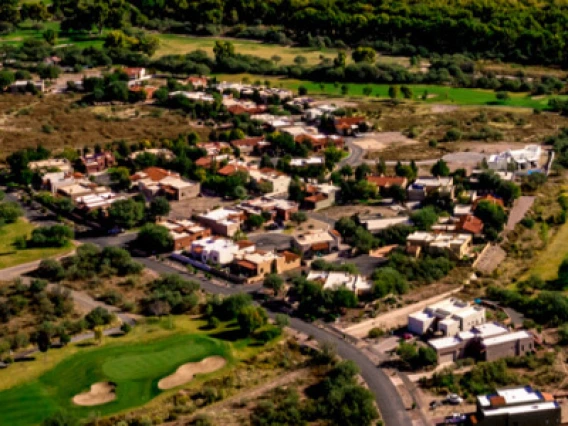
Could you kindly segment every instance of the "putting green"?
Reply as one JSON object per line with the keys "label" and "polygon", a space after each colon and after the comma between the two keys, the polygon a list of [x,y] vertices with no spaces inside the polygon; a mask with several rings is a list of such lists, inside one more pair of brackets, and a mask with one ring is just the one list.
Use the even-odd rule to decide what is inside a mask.
{"label": "putting green", "polygon": [[[103,416],[143,405],[162,392],[157,385],[160,379],[176,371],[179,366],[188,362],[197,362],[209,356],[217,355],[231,361],[231,348],[229,343],[201,335],[176,335],[147,343],[131,344],[118,342],[98,348],[87,349],[64,360],[54,368],[30,383],[0,392],[0,425],[21,426],[37,425],[52,413],[60,408],[84,418],[94,411]],[[93,383],[111,381],[116,384],[116,400],[94,407],[80,407],[73,404],[72,399],[75,395],[89,390]]]}

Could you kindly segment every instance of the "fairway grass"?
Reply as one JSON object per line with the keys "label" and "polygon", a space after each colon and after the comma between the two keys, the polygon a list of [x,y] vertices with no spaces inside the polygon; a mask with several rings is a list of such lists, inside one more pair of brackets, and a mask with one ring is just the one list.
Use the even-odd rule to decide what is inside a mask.
{"label": "fairway grass", "polygon": [[18,250],[13,246],[14,241],[19,237],[29,238],[35,226],[21,218],[17,222],[0,227],[0,269],[6,268],[66,253],[72,251],[72,246],[57,248],[37,248]]}
{"label": "fairway grass", "polygon": [[[9,389],[0,392],[0,425],[27,426],[38,424],[56,410],[61,409],[85,418],[95,410],[99,415],[103,416],[144,405],[163,392],[159,390],[157,384],[160,379],[175,372],[180,365],[189,362],[197,362],[209,356],[221,356],[227,360],[229,367],[234,361],[231,343],[212,338],[204,334],[189,334],[176,332],[172,335],[163,337],[158,327],[154,330],[160,337],[144,342],[133,342],[131,336],[108,343],[100,347],[83,348],[62,360],[53,368],[34,379]],[[116,400],[96,407],[80,407],[73,404],[72,399],[75,395],[89,390],[93,383],[108,381],[116,384]],[[151,327],[143,325],[137,335],[144,331],[148,333]],[[4,374],[9,374],[12,367],[0,373],[0,382]],[[41,358],[33,363],[42,363]]]}
{"label": "fairway grass", "polygon": [[[408,84],[407,86],[412,89],[413,95],[411,100],[423,103],[444,104],[450,104],[468,106],[480,105],[538,109],[545,109],[550,98],[555,97],[568,100],[567,96],[532,97],[527,93],[510,93],[510,99],[506,101],[497,101],[495,92],[490,90],[459,88],[438,85]],[[308,90],[308,95],[312,94],[325,95],[335,97],[344,97],[348,96],[382,100],[388,99],[389,84],[344,83],[348,88],[348,93],[343,96],[342,89],[343,83],[336,84],[332,83],[319,83],[310,81],[246,74],[216,74],[218,81],[232,81],[239,82],[245,80],[252,82],[259,80],[263,82],[268,80],[272,86],[286,88],[296,92],[301,85]],[[371,94],[368,98],[363,94],[364,88],[371,88]],[[428,95],[425,100],[421,99],[424,94]]]}

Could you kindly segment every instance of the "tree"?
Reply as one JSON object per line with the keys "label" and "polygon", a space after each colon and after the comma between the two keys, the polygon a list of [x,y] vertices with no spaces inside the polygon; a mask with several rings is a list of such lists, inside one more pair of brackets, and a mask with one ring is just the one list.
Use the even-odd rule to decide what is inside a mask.
{"label": "tree", "polygon": [[367,97],[371,95],[373,90],[371,87],[367,86],[365,86],[362,90],[364,96],[368,96]]}
{"label": "tree", "polygon": [[163,227],[164,226],[149,223],[144,225],[140,230],[135,241],[135,246],[148,253],[164,253],[173,250],[174,246],[174,240],[167,228]]}
{"label": "tree", "polygon": [[264,287],[273,290],[275,294],[279,294],[283,288],[284,286],[284,281],[279,275],[275,274],[270,274],[265,277],[263,284]]}
{"label": "tree", "polygon": [[57,282],[61,281],[65,276],[65,271],[61,264],[57,261],[53,259],[45,259],[41,261],[37,270],[37,275],[42,278],[50,281]]}
{"label": "tree", "polygon": [[306,64],[307,63],[307,59],[305,56],[299,55],[294,58],[294,63],[299,66],[302,66]]}
{"label": "tree", "polygon": [[92,310],[85,316],[85,320],[88,328],[93,330],[97,327],[107,325],[111,323],[114,316],[105,309],[101,307],[97,307]]}
{"label": "tree", "polygon": [[505,91],[500,91],[496,93],[496,99],[500,101],[506,101],[510,99],[509,93]]}
{"label": "tree", "polygon": [[102,343],[103,339],[103,328],[99,326],[98,326],[94,328],[94,338],[98,345],[99,345]]}
{"label": "tree", "polygon": [[410,366],[412,366],[418,356],[418,352],[416,346],[412,344],[405,342],[401,342],[397,348],[396,351],[397,354],[403,362]]}
{"label": "tree", "polygon": [[13,72],[5,70],[1,71],[0,72],[0,91],[11,85],[15,80],[15,76]]}
{"label": "tree", "polygon": [[150,203],[149,210],[149,216],[155,220],[158,217],[166,217],[170,213],[171,207],[169,201],[164,197],[155,197]]}
{"label": "tree", "polygon": [[406,201],[407,195],[407,193],[405,189],[399,185],[392,185],[388,190],[388,195],[392,198],[394,202],[396,202],[400,204]]}
{"label": "tree", "polygon": [[[501,232],[507,220],[507,215],[501,206],[486,200],[482,200],[477,205],[473,214],[484,222],[486,235],[488,234],[488,230],[493,231],[490,233],[495,234]],[[492,235],[492,237],[496,237],[496,235]]]}
{"label": "tree", "polygon": [[247,227],[251,229],[256,229],[263,225],[265,221],[265,219],[260,215],[254,214],[250,214],[248,218],[246,220]]}
{"label": "tree", "polygon": [[306,96],[308,93],[308,89],[304,86],[299,86],[298,89],[298,95],[301,96]]}
{"label": "tree", "polygon": [[373,298],[381,298],[386,296],[389,294],[405,294],[408,290],[408,284],[406,279],[402,274],[392,267],[383,267],[378,269],[372,274],[373,284]]}
{"label": "tree", "polygon": [[307,221],[308,218],[305,212],[299,211],[291,214],[290,219],[298,225],[298,226]]}
{"label": "tree", "polygon": [[376,57],[376,51],[370,47],[361,47],[356,48],[352,53],[352,60],[358,63],[361,62],[366,62],[373,63]]}
{"label": "tree", "polygon": [[287,316],[289,315],[281,314],[276,314],[275,319],[275,323],[278,327],[283,328],[289,325],[290,321],[290,318]]}
{"label": "tree", "polygon": [[117,167],[112,169],[111,169],[109,174],[112,183],[116,190],[121,191],[127,190],[131,187],[130,173],[129,169],[125,167]]}
{"label": "tree", "polygon": [[48,29],[43,33],[43,37],[45,41],[51,45],[55,45],[57,40],[57,37],[58,35],[56,31],[52,29]]}
{"label": "tree", "polygon": [[20,11],[19,13],[20,4],[19,0],[4,0],[0,2],[0,22],[8,22],[13,24],[17,24],[20,19]]}
{"label": "tree", "polygon": [[348,94],[349,90],[349,86],[347,84],[343,84],[341,87],[341,93],[344,97],[345,96]]}
{"label": "tree", "polygon": [[51,330],[48,329],[44,327],[43,328],[39,330],[37,337],[37,342],[38,350],[43,353],[44,353],[46,357],[47,359],[47,353],[51,346],[51,342],[52,334]]}
{"label": "tree", "polygon": [[233,43],[228,41],[216,40],[213,50],[215,57],[216,61],[218,62],[233,56],[235,55],[235,51]]}
{"label": "tree", "polygon": [[362,163],[356,167],[355,174],[355,179],[358,181],[364,179],[369,175],[370,175],[372,171],[369,165],[365,163]]}
{"label": "tree", "polygon": [[82,423],[74,416],[66,411],[61,410],[51,415],[47,418],[42,421],[41,426],[78,426]]}
{"label": "tree", "polygon": [[17,221],[19,217],[23,216],[23,211],[17,203],[13,202],[2,202],[0,205],[0,226],[3,224],[8,224],[13,223]]}
{"label": "tree", "polygon": [[277,55],[273,55],[271,58],[272,61],[277,65],[282,59],[281,57]]}
{"label": "tree", "polygon": [[438,215],[433,207],[426,207],[417,211],[410,216],[411,220],[418,229],[423,231],[427,231],[436,223],[438,219]]}
{"label": "tree", "polygon": [[56,79],[60,76],[61,72],[62,71],[60,67],[54,65],[50,65],[40,64],[37,69],[37,72],[41,79],[53,80]]}
{"label": "tree", "polygon": [[248,305],[241,309],[237,316],[237,321],[242,331],[247,335],[251,335],[255,331],[260,328],[266,325],[268,317],[265,310],[261,307],[252,305]]}
{"label": "tree", "polygon": [[401,86],[401,88],[400,89],[402,94],[405,99],[411,99],[413,95],[412,90],[410,87],[406,86]]}
{"label": "tree", "polygon": [[396,99],[398,96],[399,90],[398,86],[396,86],[390,85],[388,91],[388,96],[392,99]]}
{"label": "tree", "polygon": [[234,198],[241,200],[242,199],[246,198],[248,194],[246,190],[247,189],[240,185],[234,188],[233,193]]}
{"label": "tree", "polygon": [[114,225],[123,228],[129,229],[134,227],[144,218],[145,208],[144,204],[133,199],[129,198],[130,199],[116,201],[109,207],[108,213],[109,221]]}
{"label": "tree", "polygon": [[339,51],[336,58],[334,60],[334,67],[337,68],[345,68],[346,62],[346,53],[343,51]]}
{"label": "tree", "polygon": [[441,177],[449,176],[450,174],[450,170],[447,164],[443,159],[440,159],[432,166],[431,171],[432,175],[436,177],[443,176]]}

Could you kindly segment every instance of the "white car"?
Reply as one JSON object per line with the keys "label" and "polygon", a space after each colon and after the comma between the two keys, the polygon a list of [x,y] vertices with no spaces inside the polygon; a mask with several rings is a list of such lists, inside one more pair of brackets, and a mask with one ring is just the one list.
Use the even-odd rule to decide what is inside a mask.
{"label": "white car", "polygon": [[456,394],[448,394],[446,398],[446,401],[453,405],[458,405],[463,403],[463,398]]}

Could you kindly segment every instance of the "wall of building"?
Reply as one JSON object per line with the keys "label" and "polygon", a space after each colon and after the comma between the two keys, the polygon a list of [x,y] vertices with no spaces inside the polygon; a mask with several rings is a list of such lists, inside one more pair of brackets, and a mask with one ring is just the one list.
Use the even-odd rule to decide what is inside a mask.
{"label": "wall of building", "polygon": [[532,338],[529,337],[524,339],[520,339],[516,341],[506,342],[496,345],[492,345],[485,348],[485,357],[486,361],[494,361],[502,358],[516,356],[522,356],[534,350],[534,343]]}
{"label": "wall of building", "polygon": [[188,199],[195,198],[199,195],[200,191],[200,185],[196,183],[190,187],[184,188],[180,191],[178,191],[178,200],[183,200]]}
{"label": "wall of building", "polygon": [[532,412],[529,411],[509,416],[510,415],[496,416],[485,416],[478,424],[478,426],[559,426],[561,423],[561,412],[560,408],[554,409],[556,410]]}

